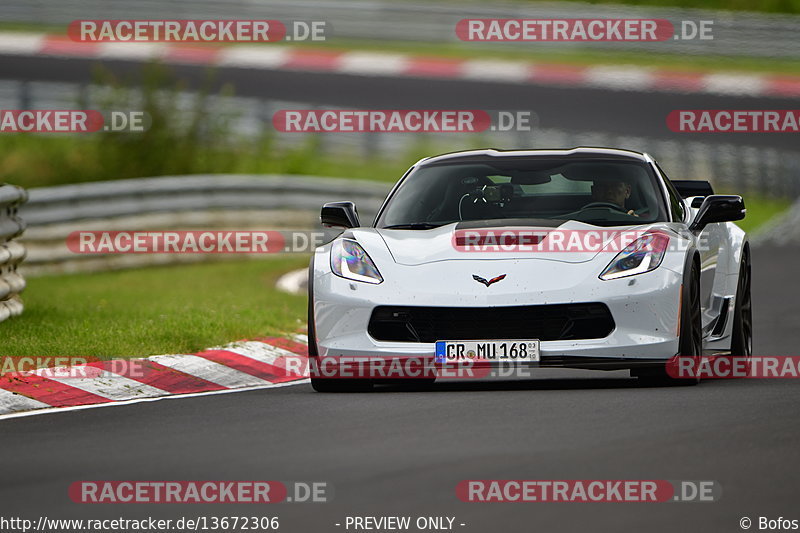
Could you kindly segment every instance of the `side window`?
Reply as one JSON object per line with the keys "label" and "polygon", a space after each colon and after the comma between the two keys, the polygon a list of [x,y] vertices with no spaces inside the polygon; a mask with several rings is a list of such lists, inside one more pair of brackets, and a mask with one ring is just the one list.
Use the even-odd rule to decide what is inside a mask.
{"label": "side window", "polygon": [[685,221],[685,208],[681,197],[663,170],[656,164],[659,172],[664,179],[668,193],[670,208],[672,215],[673,221]]}

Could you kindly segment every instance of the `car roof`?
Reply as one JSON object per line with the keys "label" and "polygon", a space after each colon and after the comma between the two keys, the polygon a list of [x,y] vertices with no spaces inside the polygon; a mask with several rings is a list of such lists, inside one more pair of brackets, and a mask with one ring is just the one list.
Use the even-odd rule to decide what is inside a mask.
{"label": "car roof", "polygon": [[522,158],[526,159],[537,158],[591,159],[622,160],[644,162],[653,161],[646,153],[614,148],[588,147],[577,147],[570,149],[542,149],[520,150],[508,150],[488,149],[464,151],[448,153],[423,159],[418,163],[423,165],[439,163],[452,162],[478,163],[495,161],[501,158]]}

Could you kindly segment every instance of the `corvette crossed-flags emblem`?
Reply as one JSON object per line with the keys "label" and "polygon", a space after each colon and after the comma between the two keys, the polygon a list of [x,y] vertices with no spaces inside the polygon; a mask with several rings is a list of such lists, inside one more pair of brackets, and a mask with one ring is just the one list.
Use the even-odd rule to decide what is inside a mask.
{"label": "corvette crossed-flags emblem", "polygon": [[507,276],[504,274],[493,278],[489,280],[477,275],[472,275],[473,279],[483,284],[487,287],[496,282],[503,280]]}

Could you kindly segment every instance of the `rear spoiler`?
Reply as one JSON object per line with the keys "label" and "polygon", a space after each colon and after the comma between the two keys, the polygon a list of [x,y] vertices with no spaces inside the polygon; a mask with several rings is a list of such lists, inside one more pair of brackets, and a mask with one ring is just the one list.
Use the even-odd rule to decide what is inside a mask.
{"label": "rear spoiler", "polygon": [[683,199],[684,198],[699,196],[704,197],[709,196],[714,194],[713,188],[709,182],[704,180],[671,180],[671,181]]}

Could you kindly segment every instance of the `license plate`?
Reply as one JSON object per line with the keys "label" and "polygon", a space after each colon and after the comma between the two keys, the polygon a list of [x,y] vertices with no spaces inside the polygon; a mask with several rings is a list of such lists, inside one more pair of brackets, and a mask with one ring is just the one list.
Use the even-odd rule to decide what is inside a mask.
{"label": "license plate", "polygon": [[496,340],[494,341],[439,341],[435,342],[437,363],[482,362],[538,362],[540,358],[540,340]]}

